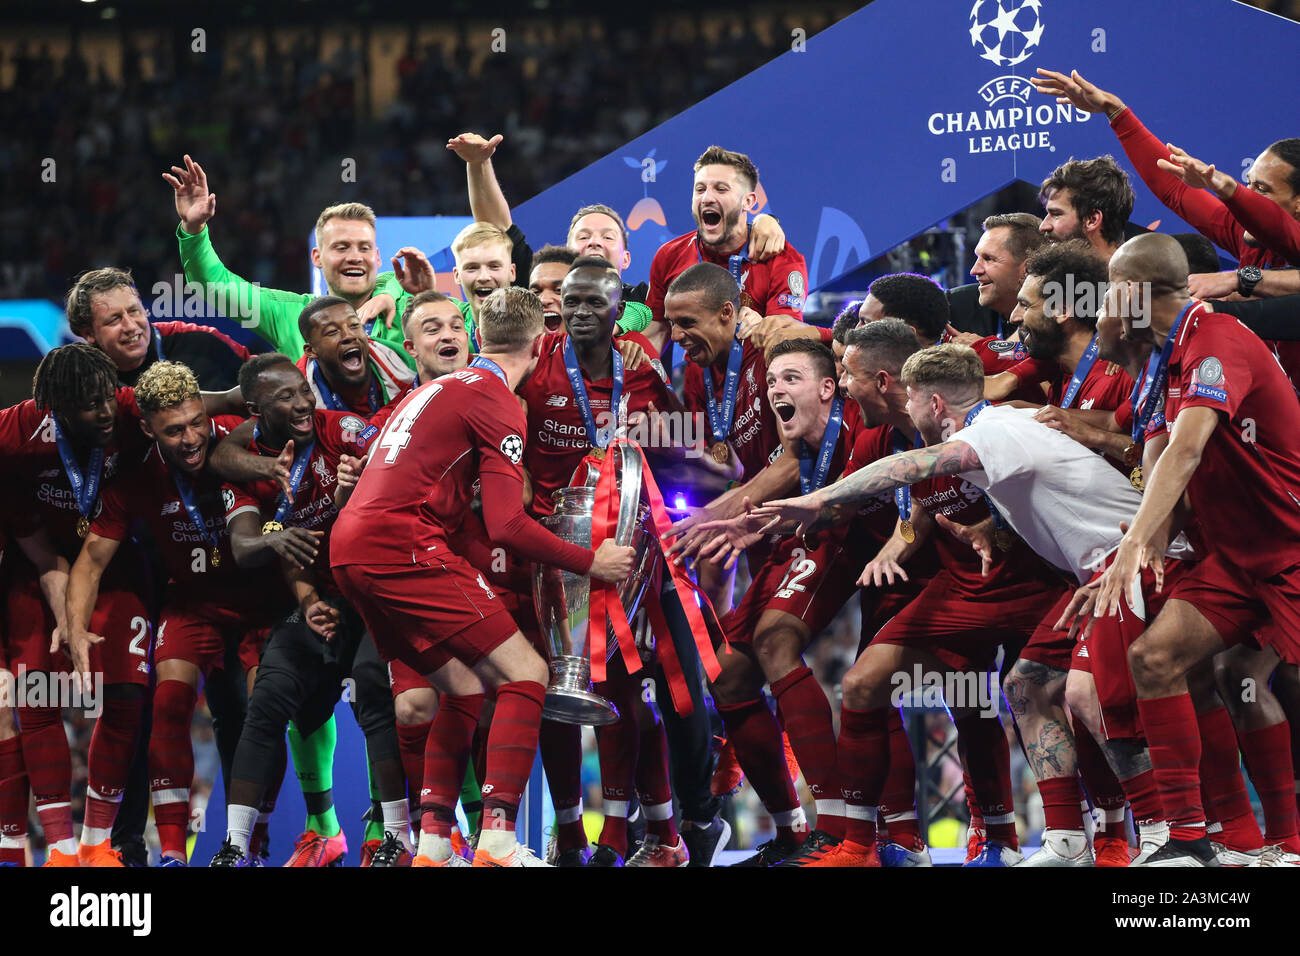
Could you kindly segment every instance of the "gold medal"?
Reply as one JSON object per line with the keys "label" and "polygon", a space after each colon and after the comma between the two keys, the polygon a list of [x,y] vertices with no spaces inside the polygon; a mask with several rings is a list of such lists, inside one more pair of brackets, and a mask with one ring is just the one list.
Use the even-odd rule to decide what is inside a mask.
{"label": "gold medal", "polygon": [[910,544],[916,540],[916,535],[914,527],[910,520],[904,519],[900,522],[900,534],[904,541]]}
{"label": "gold medal", "polygon": [[1144,479],[1142,467],[1138,466],[1131,471],[1129,478],[1130,482],[1135,489],[1140,491],[1144,491]]}
{"label": "gold medal", "polygon": [[1008,551],[1012,548],[1014,541],[1014,537],[1011,531],[1006,528],[997,528],[993,535],[993,539],[996,546],[1003,551]]}
{"label": "gold medal", "polygon": [[742,292],[740,299],[741,308],[749,308],[753,309],[756,303],[755,298],[747,292]]}
{"label": "gold medal", "polygon": [[218,568],[220,565],[220,552],[218,548],[213,548],[210,553],[210,565],[214,568]]}
{"label": "gold medal", "polygon": [[595,446],[592,446],[588,452],[588,457],[591,457],[599,461],[604,461],[606,454],[606,449]]}
{"label": "gold medal", "polygon": [[709,454],[716,463],[720,465],[724,465],[730,460],[730,449],[727,443],[720,441],[711,446],[709,450]]}
{"label": "gold medal", "polygon": [[278,521],[272,520],[264,523],[261,532],[263,536],[284,530],[284,526]]}
{"label": "gold medal", "polygon": [[76,526],[76,533],[81,538],[85,538],[90,530],[90,523],[89,519],[82,515],[78,520]]}

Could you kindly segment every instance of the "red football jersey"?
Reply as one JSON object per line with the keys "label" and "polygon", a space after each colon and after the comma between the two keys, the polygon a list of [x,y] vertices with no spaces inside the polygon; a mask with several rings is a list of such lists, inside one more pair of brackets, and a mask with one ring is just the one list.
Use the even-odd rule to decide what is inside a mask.
{"label": "red football jersey", "polygon": [[1179,327],[1171,354],[1166,391],[1165,415],[1171,434],[1181,410],[1194,406],[1207,407],[1223,413],[1188,484],[1188,494],[1206,545],[1255,578],[1267,578],[1300,562],[1300,402],[1286,374],[1266,345],[1235,318],[1210,312],[1205,304],[1196,302]]}
{"label": "red football jersey", "polygon": [[[742,303],[763,315],[788,315],[801,321],[808,287],[807,267],[803,256],[788,243],[782,252],[765,262],[744,261],[741,285]],[[652,261],[646,302],[656,321],[664,321],[664,299],[668,288],[674,279],[687,269],[701,262],[708,262],[728,268],[730,255],[719,255],[703,247],[696,232],[690,232],[667,242],[658,249]],[[744,254],[748,240],[744,246],[734,252]]]}
{"label": "red football jersey", "polygon": [[[1079,410],[1100,409],[1113,411],[1128,403],[1134,383],[1132,379],[1122,367],[1115,363],[1097,360],[1092,365],[1070,407]],[[1047,400],[1050,405],[1060,406],[1070,385],[1072,374],[1067,374],[1058,366],[1050,387]]]}
{"label": "red football jersey", "polygon": [[[22,498],[13,508],[15,530],[24,535],[39,522],[47,529],[59,553],[74,562],[80,551],[82,540],[75,531],[81,516],[56,443],[52,416],[37,409],[32,399],[0,411],[0,452],[13,494]],[[105,450],[100,481],[100,497],[114,483],[125,462],[142,459],[151,443],[144,437],[139,424],[140,415],[132,387],[120,387],[115,391],[118,409],[115,442]],[[92,507],[91,518],[98,514],[103,502],[98,499]],[[82,457],[78,462],[84,470],[87,462]]]}
{"label": "red football jersey", "polygon": [[[340,456],[345,454],[357,457],[364,456],[368,442],[365,436],[368,423],[353,413],[335,412],[317,408],[314,413],[315,439],[309,460],[302,474],[291,509],[281,521],[286,527],[293,526],[324,532],[314,565],[318,592],[325,594],[336,594],[329,557],[331,532],[338,515],[334,502]],[[240,513],[251,511],[263,522],[275,517],[283,490],[277,482],[264,480],[245,485],[226,485],[223,494],[227,521]],[[280,450],[267,448],[254,440],[247,448],[257,454],[276,456]],[[296,448],[295,455],[303,450]]]}
{"label": "red football jersey", "polygon": [[[768,400],[766,376],[766,363],[762,352],[745,340],[742,344],[742,359],[730,432],[727,437],[738,456],[743,469],[742,480],[749,480],[779,455],[782,449],[776,418]],[[709,444],[717,440],[708,418],[708,408],[704,388],[704,369],[689,361],[684,368],[683,401],[689,411],[702,413]],[[729,352],[724,352],[721,364],[712,366],[708,369],[716,404],[721,405]]]}
{"label": "red football jersey", "polygon": [[[544,337],[541,356],[535,371],[518,391],[527,406],[526,450],[523,462],[532,482],[533,496],[530,512],[539,516],[551,515],[554,507],[552,497],[556,491],[569,485],[574,472],[592,446],[567,373],[564,356],[565,333],[553,333]],[[648,361],[631,372],[625,372],[622,395],[628,415],[645,409],[651,401],[661,410],[667,409],[668,389],[657,370]],[[600,429],[609,420],[613,378],[591,381],[584,379],[594,424]]]}
{"label": "red football jersey", "polygon": [[[439,559],[450,550],[447,540],[462,527],[478,482],[483,483],[484,516],[490,532],[494,514],[522,515],[522,465],[527,421],[514,393],[490,370],[471,366],[416,388],[399,406],[374,442],[371,457],[340,519],[333,541],[335,563],[377,566],[410,565]],[[524,551],[541,536],[557,564],[590,565],[590,551],[563,543],[530,520],[509,540],[513,549]],[[493,496],[487,488],[497,479],[511,490],[498,494],[513,495],[512,502]]]}
{"label": "red football jersey", "polygon": [[[868,499],[862,503],[847,540],[861,540],[861,550],[869,560],[892,535],[900,516],[895,492],[890,490]],[[848,475],[876,461],[913,448],[916,437],[915,430],[903,435],[891,425],[859,428],[852,452],[844,470],[844,475]],[[931,577],[937,569],[938,563],[933,543],[928,541],[907,562],[908,573],[913,579]]]}
{"label": "red football jersey", "polygon": [[1007,401],[1023,401],[1033,404],[1043,404],[1044,393],[1039,383],[1051,380],[1055,374],[1055,366],[1029,357],[1024,345],[1014,340],[1003,340],[994,335],[980,339],[971,346],[981,361],[986,377],[1010,371],[1020,380],[1020,384],[1008,397]]}
{"label": "red football jersey", "polygon": [[[132,518],[140,518],[148,525],[169,577],[168,605],[214,603],[264,617],[285,606],[289,598],[282,577],[238,568],[233,556],[225,520],[226,501],[233,501],[233,495],[206,466],[192,482],[195,500],[207,530],[203,534],[193,524],[179,492],[173,472],[154,443],[143,460],[126,465],[120,479],[102,493],[102,508],[90,527],[95,534],[118,541],[126,540]],[[212,418],[212,444],[216,444],[244,420],[234,416]],[[212,565],[210,553],[215,536],[219,554],[218,565]]]}
{"label": "red football jersey", "polygon": [[[940,564],[951,576],[957,592],[964,598],[978,600],[981,595],[998,592],[998,600],[1008,600],[1006,590],[1022,586],[1029,590],[1030,582],[1061,582],[1062,576],[1048,565],[1017,535],[1009,552],[994,549],[993,560],[987,576],[981,574],[982,562],[978,554],[968,545],[960,541],[941,527],[936,527],[932,534]],[[941,514],[955,523],[967,526],[978,524],[989,517],[987,502],[981,490],[960,476],[948,475],[924,479],[911,487],[912,499],[931,515]]]}

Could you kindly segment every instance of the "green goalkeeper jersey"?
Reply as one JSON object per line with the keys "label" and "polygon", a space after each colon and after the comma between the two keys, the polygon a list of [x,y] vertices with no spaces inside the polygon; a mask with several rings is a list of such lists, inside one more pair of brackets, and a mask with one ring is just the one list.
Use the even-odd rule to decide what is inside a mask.
{"label": "green goalkeeper jersey", "polygon": [[[230,272],[213,249],[208,227],[196,235],[188,234],[179,223],[176,232],[182,266],[187,281],[201,284],[206,301],[229,319],[240,322],[295,361],[302,355],[305,343],[299,328],[298,318],[302,310],[315,296],[310,294],[263,288]],[[370,337],[388,345],[403,358],[411,369],[416,369],[415,360],[403,347],[405,337],[399,319],[412,296],[402,288],[393,271],[379,274],[372,295],[389,294],[395,300],[395,316],[392,329],[382,319],[371,322]],[[653,314],[643,303],[627,302],[617,325],[617,332],[642,331],[650,322]],[[477,351],[473,312],[469,302],[454,300],[463,315],[471,353]]]}

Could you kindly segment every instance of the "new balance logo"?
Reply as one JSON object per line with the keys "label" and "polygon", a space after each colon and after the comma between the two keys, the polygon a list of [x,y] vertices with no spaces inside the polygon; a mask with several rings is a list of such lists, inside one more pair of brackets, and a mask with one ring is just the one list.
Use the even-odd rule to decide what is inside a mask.
{"label": "new balance logo", "polygon": [[181,502],[178,500],[173,500],[165,503],[162,507],[160,514],[162,515],[166,515],[178,513],[181,507]]}
{"label": "new balance logo", "polygon": [[568,402],[567,396],[557,395],[552,395],[546,400],[545,405],[549,407],[563,408],[567,406]]}

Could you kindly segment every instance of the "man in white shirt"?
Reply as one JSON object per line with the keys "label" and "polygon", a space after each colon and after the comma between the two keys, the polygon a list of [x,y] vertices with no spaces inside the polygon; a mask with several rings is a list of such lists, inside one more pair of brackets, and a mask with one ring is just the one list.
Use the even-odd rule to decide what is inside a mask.
{"label": "man in white shirt", "polygon": [[[1034,410],[991,405],[982,399],[983,367],[975,353],[965,346],[947,344],[925,349],[909,358],[901,373],[908,394],[907,411],[927,442],[927,447],[882,459],[810,495],[764,504],[754,515],[797,524],[800,532],[836,520],[843,508],[872,495],[938,475],[959,474],[984,492],[996,513],[994,542],[1005,542],[1010,531],[1018,534],[1042,559],[1070,573],[1083,585],[1100,572],[1121,539],[1120,522],[1129,520],[1141,502],[1141,494],[1101,457],[1034,419]],[[1090,866],[1092,860],[1078,808],[1082,795],[1078,784],[1073,736],[1062,706],[1074,635],[1061,635],[1065,656],[1058,667],[1021,656],[1004,686],[1043,796],[1048,827],[1042,849],[1022,866]],[[908,665],[899,647],[869,647],[854,668],[869,667],[880,689],[879,706],[888,706],[889,675]],[[1061,602],[1043,622],[1050,629],[1090,598],[1086,592]],[[1144,836],[1144,851],[1155,851],[1163,834],[1160,826]],[[1168,550],[1169,557],[1192,557],[1181,536]],[[1149,769],[1137,784],[1152,791]],[[978,540],[974,546],[987,552],[997,544]],[[1136,619],[1145,618],[1145,607],[1130,607]]]}

